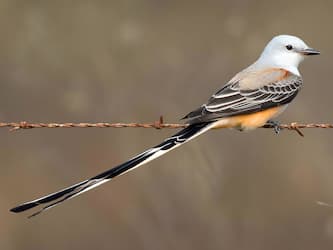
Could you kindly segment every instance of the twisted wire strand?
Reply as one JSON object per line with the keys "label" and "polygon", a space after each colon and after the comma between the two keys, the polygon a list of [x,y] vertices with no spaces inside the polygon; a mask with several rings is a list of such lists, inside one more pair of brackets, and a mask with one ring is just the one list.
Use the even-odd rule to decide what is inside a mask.
{"label": "twisted wire strand", "polygon": [[[174,129],[185,128],[190,124],[168,123],[164,123],[162,115],[157,121],[150,123],[109,123],[105,122],[91,123],[81,122],[83,123],[74,123],[70,122],[66,123],[31,123],[26,121],[14,122],[0,122],[0,128],[9,128],[11,132],[24,129],[43,128],[147,128],[164,129],[162,128]],[[325,123],[301,123],[293,122],[289,124],[281,124],[278,126],[282,129],[295,130],[299,135],[304,136],[300,129],[311,128],[321,128],[325,129],[329,128],[333,128],[333,124]],[[273,128],[273,125],[266,125],[262,128]]]}

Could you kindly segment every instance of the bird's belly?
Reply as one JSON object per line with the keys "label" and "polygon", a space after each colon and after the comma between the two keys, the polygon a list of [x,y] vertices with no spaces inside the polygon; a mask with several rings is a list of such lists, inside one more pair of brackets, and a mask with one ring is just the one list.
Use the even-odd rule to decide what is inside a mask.
{"label": "bird's belly", "polygon": [[287,106],[288,105],[284,105],[282,106],[276,107],[261,111],[251,114],[244,115],[240,115],[229,117],[224,118],[216,122],[216,124],[213,128],[215,129],[220,128],[235,128],[243,130],[249,130],[257,128],[262,126],[266,124],[267,121],[277,116],[283,112]]}

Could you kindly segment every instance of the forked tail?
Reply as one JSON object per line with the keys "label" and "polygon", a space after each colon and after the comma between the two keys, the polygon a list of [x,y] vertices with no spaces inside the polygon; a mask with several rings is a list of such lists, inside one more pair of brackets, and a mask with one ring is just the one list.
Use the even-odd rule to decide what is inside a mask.
{"label": "forked tail", "polygon": [[214,122],[208,122],[206,123],[192,124],[169,138],[168,138],[158,145],[147,150],[124,163],[123,163],[96,176],[71,186],[59,191],[40,198],[29,202],[26,202],[18,206],[11,209],[10,211],[17,213],[45,204],[46,205],[33,214],[29,216],[29,218],[37,215],[44,211],[49,209],[65,201],[81,194],[106,182],[117,176],[121,175],[149,162],[157,158],[173,149],[198,136],[213,127]]}

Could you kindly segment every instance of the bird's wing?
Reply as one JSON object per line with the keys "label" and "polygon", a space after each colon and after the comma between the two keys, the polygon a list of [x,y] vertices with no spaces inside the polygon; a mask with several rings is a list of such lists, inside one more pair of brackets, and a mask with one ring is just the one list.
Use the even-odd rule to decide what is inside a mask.
{"label": "bird's wing", "polygon": [[210,98],[207,103],[203,105],[198,109],[193,111],[183,118],[189,119],[190,124],[191,123],[216,120],[223,117],[227,117],[244,114],[248,114],[289,103],[296,96],[302,85],[302,78],[282,69],[276,69],[272,70],[269,70],[244,73],[235,77],[221,89]]}

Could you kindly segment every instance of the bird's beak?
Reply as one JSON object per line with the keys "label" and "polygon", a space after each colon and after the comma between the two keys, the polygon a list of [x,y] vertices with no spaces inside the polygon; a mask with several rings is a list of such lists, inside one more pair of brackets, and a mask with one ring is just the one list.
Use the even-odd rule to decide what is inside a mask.
{"label": "bird's beak", "polygon": [[304,49],[299,51],[299,52],[304,55],[319,55],[320,53],[319,51],[312,48],[308,48]]}

